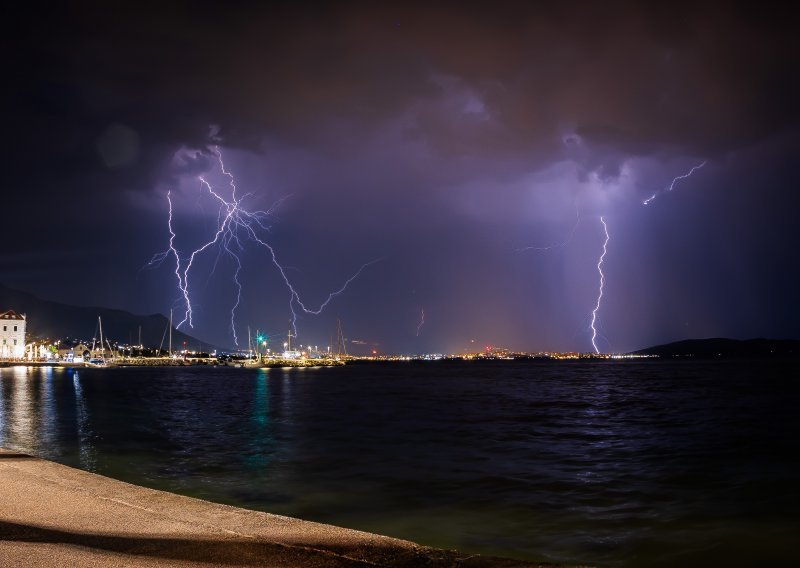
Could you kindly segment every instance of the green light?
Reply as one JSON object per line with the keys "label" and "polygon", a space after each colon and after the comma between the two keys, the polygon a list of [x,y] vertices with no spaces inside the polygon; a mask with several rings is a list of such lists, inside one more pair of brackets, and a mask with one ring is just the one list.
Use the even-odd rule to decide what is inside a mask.
{"label": "green light", "polygon": [[260,335],[257,338],[258,342],[262,342],[264,340],[264,336]]}

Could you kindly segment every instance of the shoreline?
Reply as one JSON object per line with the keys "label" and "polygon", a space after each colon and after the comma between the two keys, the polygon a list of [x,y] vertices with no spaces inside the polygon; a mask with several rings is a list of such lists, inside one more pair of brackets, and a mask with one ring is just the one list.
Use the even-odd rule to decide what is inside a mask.
{"label": "shoreline", "polygon": [[111,363],[107,365],[94,365],[83,363],[49,362],[37,361],[0,361],[0,368],[25,367],[73,369],[135,368],[172,367],[178,368],[195,367],[224,367],[246,369],[275,368],[283,368],[294,367],[301,368],[324,367],[336,367],[345,365],[345,361],[293,360],[285,360],[271,361],[259,364],[237,364],[205,360],[160,359],[155,358],[142,360],[128,360]]}
{"label": "shoreline", "polygon": [[454,567],[474,568],[496,566],[507,568],[558,565],[467,554],[423,546],[409,541],[220,504],[134,485],[13,451],[0,448],[0,559],[2,564],[21,566],[99,566],[120,565],[140,567],[171,566],[305,566],[326,568],[343,566]]}

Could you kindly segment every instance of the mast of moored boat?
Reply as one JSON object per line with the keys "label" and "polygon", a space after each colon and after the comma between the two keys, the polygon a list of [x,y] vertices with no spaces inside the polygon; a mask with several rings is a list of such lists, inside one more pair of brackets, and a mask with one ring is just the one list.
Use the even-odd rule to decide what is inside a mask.
{"label": "mast of moored boat", "polygon": [[104,353],[105,349],[105,345],[103,337],[102,324],[101,316],[98,316],[98,322],[100,339],[101,355],[102,358],[105,359]]}
{"label": "mast of moored boat", "polygon": [[170,311],[169,330],[168,356],[171,358],[172,356],[172,337],[173,315],[173,310],[171,309]]}

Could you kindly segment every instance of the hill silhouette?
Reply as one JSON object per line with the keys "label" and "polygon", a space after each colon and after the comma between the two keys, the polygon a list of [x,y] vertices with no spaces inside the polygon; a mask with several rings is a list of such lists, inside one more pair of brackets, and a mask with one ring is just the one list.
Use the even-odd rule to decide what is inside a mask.
{"label": "hill silhouette", "polygon": [[725,338],[709,338],[707,339],[689,339],[651,347],[634,352],[634,354],[658,355],[662,357],[731,358],[774,357],[792,357],[800,356],[800,340],[778,340],[759,338],[747,340],[740,340]]}
{"label": "hill silhouette", "polygon": [[[88,307],[71,305],[42,299],[30,293],[12,289],[0,284],[0,311],[11,309],[26,315],[28,337],[40,338],[61,339],[68,337],[85,340],[90,340],[96,336],[98,315],[102,318],[104,338],[122,343],[138,343],[139,325],[143,345],[150,348],[162,345],[166,350],[167,344],[165,333],[169,324],[168,318],[161,314],[138,315],[122,310],[99,307]],[[199,350],[214,350],[215,346],[173,328],[172,335],[173,349],[178,349],[185,343],[187,348]]]}

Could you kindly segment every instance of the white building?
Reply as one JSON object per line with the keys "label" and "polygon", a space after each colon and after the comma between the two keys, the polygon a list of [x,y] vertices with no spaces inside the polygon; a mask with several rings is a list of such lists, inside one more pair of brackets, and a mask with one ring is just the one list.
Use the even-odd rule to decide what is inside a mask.
{"label": "white building", "polygon": [[21,315],[11,309],[0,314],[0,358],[23,358],[25,349],[26,318],[25,314]]}

